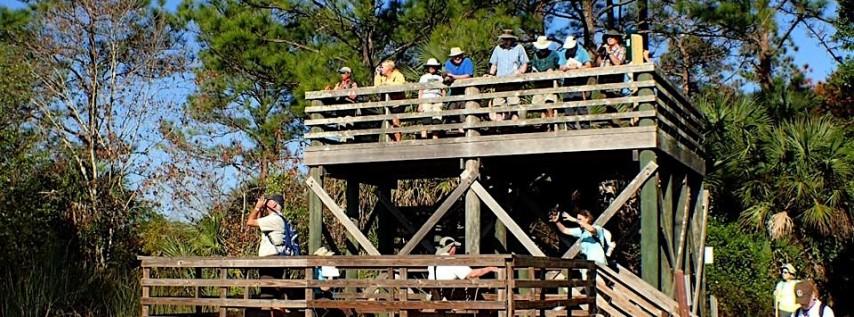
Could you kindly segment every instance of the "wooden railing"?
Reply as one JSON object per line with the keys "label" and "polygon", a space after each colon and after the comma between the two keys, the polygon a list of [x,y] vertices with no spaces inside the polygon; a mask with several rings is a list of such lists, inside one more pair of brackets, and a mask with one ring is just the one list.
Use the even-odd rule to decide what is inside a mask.
{"label": "wooden railing", "polygon": [[[410,84],[331,91],[310,91],[304,97],[312,102],[305,110],[309,118],[304,123],[311,129],[304,137],[312,141],[312,146],[331,146],[356,143],[389,142],[395,139],[395,134],[402,135],[407,142],[419,142],[421,132],[438,133],[440,138],[460,138],[494,134],[520,134],[590,129],[605,129],[635,127],[652,123],[695,153],[702,154],[704,120],[702,114],[663,77],[656,72],[653,63],[555,72],[533,73],[509,77],[481,77],[456,81],[450,85],[436,84]],[[444,89],[447,95],[442,98],[417,99],[419,89]],[[416,110],[420,104],[442,103],[442,110],[438,112],[420,112]],[[518,103],[495,105],[493,100],[502,98],[519,99]],[[494,114],[517,115],[517,120],[494,120]],[[554,103],[546,103],[541,96],[557,97]],[[545,116],[546,111],[556,110],[556,116]],[[442,120],[431,120],[439,116]]]}
{"label": "wooden railing", "polygon": [[597,299],[599,311],[611,317],[657,317],[680,316],[677,303],[674,299],[654,288],[625,268],[619,267],[615,269],[599,265],[597,273],[597,288],[599,295]]}
{"label": "wooden railing", "polygon": [[[265,257],[245,258],[191,257],[178,258],[141,257],[142,316],[167,315],[188,312],[230,315],[229,310],[257,311],[304,312],[307,317],[320,311],[337,310],[346,312],[369,313],[391,312],[412,314],[498,312],[507,316],[549,311],[564,311],[576,316],[592,316],[597,312],[595,283],[597,269],[590,261],[509,255],[447,256],[418,256]],[[474,268],[495,267],[499,270],[477,279],[451,280],[429,280],[427,271],[429,266],[466,266]],[[342,274],[341,278],[322,280],[315,279],[315,270],[323,266],[335,266]],[[258,277],[258,269],[273,268],[284,269],[285,277],[281,279],[262,279]],[[287,298],[258,298],[264,288],[284,290]],[[546,279],[547,271],[563,271],[559,278]],[[587,270],[587,279],[580,279],[578,270]]]}

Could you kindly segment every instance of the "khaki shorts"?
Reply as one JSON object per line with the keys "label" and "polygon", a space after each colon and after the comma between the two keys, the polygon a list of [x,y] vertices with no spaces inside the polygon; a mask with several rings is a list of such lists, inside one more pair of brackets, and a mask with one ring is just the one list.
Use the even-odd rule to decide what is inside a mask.
{"label": "khaki shorts", "polygon": [[[428,103],[426,104],[420,104],[419,107],[419,112],[441,112],[442,110],[442,103]],[[433,119],[441,120],[441,116],[434,116]]]}

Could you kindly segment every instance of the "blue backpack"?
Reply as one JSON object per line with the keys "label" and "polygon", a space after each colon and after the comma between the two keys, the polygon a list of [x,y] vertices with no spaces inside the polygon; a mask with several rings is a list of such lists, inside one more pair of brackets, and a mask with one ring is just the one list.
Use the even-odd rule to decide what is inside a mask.
{"label": "blue backpack", "polygon": [[274,242],[269,233],[269,231],[265,231],[264,234],[270,242],[276,248],[278,256],[287,256],[300,255],[301,253],[298,238],[298,234],[293,226],[282,214],[277,212],[276,214],[282,219],[284,224],[282,244],[278,245]]}

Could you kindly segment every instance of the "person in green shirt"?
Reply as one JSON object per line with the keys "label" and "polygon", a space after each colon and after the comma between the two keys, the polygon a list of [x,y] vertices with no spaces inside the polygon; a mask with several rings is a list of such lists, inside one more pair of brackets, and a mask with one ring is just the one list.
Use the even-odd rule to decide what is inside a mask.
{"label": "person in green shirt", "polygon": [[[551,47],[553,42],[549,40],[546,36],[539,36],[533,44],[535,50],[530,58],[531,68],[532,72],[545,72],[556,71],[560,69],[560,57]],[[532,101],[533,105],[552,103],[557,103],[557,94],[534,95]],[[541,114],[541,118],[549,118],[555,116],[555,109],[547,109]],[[541,82],[538,88],[548,88],[553,87],[552,81]],[[520,114],[520,117],[524,118],[524,116]]]}

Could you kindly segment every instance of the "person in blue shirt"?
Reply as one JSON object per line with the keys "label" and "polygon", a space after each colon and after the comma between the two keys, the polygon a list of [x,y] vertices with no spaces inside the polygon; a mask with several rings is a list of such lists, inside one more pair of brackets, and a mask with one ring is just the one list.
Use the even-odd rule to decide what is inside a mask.
{"label": "person in blue shirt", "polygon": [[[550,215],[550,221],[555,224],[559,232],[580,239],[580,252],[584,255],[587,260],[595,262],[602,265],[607,265],[605,246],[607,240],[604,227],[596,225],[592,225],[593,219],[592,215],[589,211],[582,209],[578,213],[576,218],[566,213],[561,213],[564,220],[577,223],[580,227],[572,228],[568,228],[562,224],[559,214],[555,212]],[[583,278],[586,278],[586,271],[582,271]]]}
{"label": "person in blue shirt", "polygon": [[[576,38],[571,35],[567,37],[562,46],[558,51],[560,70],[565,71],[588,68],[592,67],[592,60],[589,54],[585,48],[578,44]],[[572,86],[589,84],[590,77],[580,77],[578,78],[569,78],[564,81],[564,86]],[[586,107],[572,107],[563,109],[566,116],[585,115],[589,113]],[[589,97],[589,93],[568,93],[565,97],[571,100],[579,98],[586,99]],[[589,122],[580,122],[582,123],[570,122],[567,127],[574,128],[585,128],[589,126]]]}
{"label": "person in blue shirt", "polygon": [[447,82],[450,78],[450,82],[457,79],[462,79],[474,77],[474,63],[470,58],[466,57],[463,50],[458,47],[453,47],[450,51],[449,57],[445,62],[444,66],[445,70],[444,74]]}
{"label": "person in blue shirt", "polygon": [[561,49],[557,51],[559,58],[560,69],[564,71],[573,69],[588,68],[592,67],[592,61],[587,50],[578,45],[575,37],[570,35],[566,39],[563,44]]}

